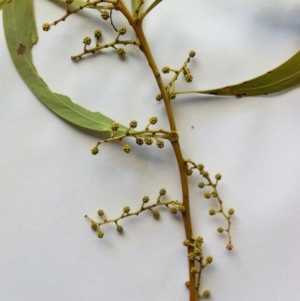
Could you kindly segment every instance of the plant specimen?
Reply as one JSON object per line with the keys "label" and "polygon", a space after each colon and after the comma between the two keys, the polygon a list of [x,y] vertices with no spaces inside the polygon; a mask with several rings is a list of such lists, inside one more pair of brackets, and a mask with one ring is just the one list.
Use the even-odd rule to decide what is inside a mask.
{"label": "plant specimen", "polygon": [[[92,34],[82,38],[83,48],[80,53],[72,55],[72,60],[76,61],[100,52],[111,50],[121,58],[127,55],[125,47],[137,47],[143,54],[157,83],[157,93],[153,98],[164,104],[169,124],[169,129],[160,129],[158,117],[150,115],[144,127],[140,128],[138,124],[144,121],[128,120],[128,126],[119,123],[99,113],[95,114],[87,111],[80,107],[71,103],[67,97],[58,94],[60,107],[55,104],[47,94],[51,95],[45,86],[37,89],[35,84],[29,83],[39,98],[43,101],[54,111],[62,117],[80,126],[109,133],[109,137],[99,140],[91,149],[92,155],[97,155],[103,146],[112,142],[120,143],[121,150],[128,154],[131,152],[133,143],[145,147],[155,144],[159,150],[168,143],[172,146],[178,167],[182,191],[182,195],[172,199],[165,198],[166,189],[162,187],[155,201],[150,203],[149,196],[143,196],[140,205],[133,209],[126,206],[116,218],[108,218],[103,208],[98,210],[99,220],[95,220],[88,215],[85,217],[91,222],[91,228],[96,231],[97,237],[106,239],[105,228],[113,224],[118,232],[123,233],[122,219],[150,212],[156,220],[161,216],[160,208],[165,207],[173,214],[181,214],[185,230],[185,237],[182,244],[187,248],[187,255],[189,278],[186,283],[190,293],[190,301],[210,296],[210,290],[201,287],[201,278],[203,270],[213,261],[212,255],[207,255],[202,252],[202,245],[205,239],[198,234],[196,229],[192,229],[188,178],[197,173],[201,179],[198,185],[203,198],[218,204],[208,211],[211,216],[218,214],[224,217],[227,227],[217,227],[217,232],[228,237],[226,249],[230,251],[234,248],[231,236],[231,218],[234,213],[234,209],[224,207],[218,185],[222,177],[219,173],[213,176],[208,172],[203,164],[183,156],[180,144],[181,134],[178,132],[172,106],[173,101],[182,94],[195,93],[202,93],[198,91],[177,91],[176,81],[183,77],[187,84],[193,81],[193,60],[196,55],[195,50],[189,49],[180,68],[166,66],[162,68],[158,68],[143,30],[143,24],[146,20],[147,15],[162,1],[155,1],[149,5],[140,0],[132,1],[132,11],[123,0],[91,1],[73,1],[69,0],[63,1],[66,7],[65,14],[57,20],[44,23],[42,27],[44,31],[48,31],[74,14],[88,8],[96,9],[103,20],[110,23],[116,35],[113,41],[104,44],[100,41],[105,33],[101,28],[96,28]],[[282,81],[282,86],[278,85],[276,78],[278,70],[253,81],[245,82],[240,85],[201,92],[216,95],[235,95],[239,97],[272,93],[287,88],[295,83],[290,81]],[[17,60],[30,55],[26,42],[18,43],[18,51],[13,53]],[[114,24],[113,14],[118,11],[125,17],[129,23],[117,28]],[[134,31],[136,38],[131,40],[125,38],[129,29]],[[163,79],[163,75],[170,73],[174,75],[167,84]],[[61,107],[72,107],[73,115],[67,113]],[[18,9],[15,5],[19,1],[15,0],[7,8]],[[32,66],[32,62],[28,60],[28,71]],[[30,10],[30,1],[27,1],[29,6],[21,6]],[[266,90],[264,81],[268,81],[269,85]],[[271,79],[275,75],[275,84]],[[106,204],[100,204],[104,208]],[[287,68],[285,64],[282,68]]]}

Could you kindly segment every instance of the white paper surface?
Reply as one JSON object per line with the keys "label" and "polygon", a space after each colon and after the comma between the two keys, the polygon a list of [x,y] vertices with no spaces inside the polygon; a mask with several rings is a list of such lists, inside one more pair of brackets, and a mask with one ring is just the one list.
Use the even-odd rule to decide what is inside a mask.
{"label": "white paper surface", "polygon": [[[105,238],[98,239],[84,215],[97,218],[97,210],[102,207],[110,218],[118,216],[126,205],[138,210],[144,194],[154,201],[163,186],[167,191],[167,198],[181,200],[180,184],[175,160],[170,145],[160,150],[155,146],[138,147],[128,139],[134,150],[126,155],[118,143],[100,146],[99,156],[91,156],[90,149],[102,136],[74,127],[53,114],[32,94],[19,76],[10,58],[1,29],[0,46],[1,63],[0,76],[0,133],[0,184],[1,255],[0,260],[0,301],[71,301],[188,300],[188,292],[183,283],[188,279],[186,251],[182,243],[185,238],[180,216],[174,217],[162,208],[159,222],[146,212],[137,218],[128,218],[121,223],[125,230],[123,236],[117,233],[113,225],[104,226]],[[205,200],[196,184],[202,179],[195,174],[190,180],[191,202],[194,232],[204,237],[204,253],[214,257],[214,262],[203,274],[203,289],[211,290],[210,300],[258,301],[300,300],[299,278],[300,216],[300,114],[299,87],[275,96],[237,99],[194,95],[177,97],[173,104],[184,156],[204,164],[211,175],[219,172],[224,176],[219,187],[225,208],[235,208],[236,213],[232,219],[233,252],[226,251],[226,239],[215,230],[225,222],[220,218],[208,216],[208,210],[214,207],[213,202]],[[145,30],[159,67],[180,68],[191,49],[198,53],[189,66],[195,80],[190,85],[178,80],[178,89],[209,89],[237,83],[262,74],[281,64],[300,49],[300,4],[297,0],[263,1],[164,0],[145,20]],[[60,18],[64,10],[53,1],[34,1],[40,40],[33,50],[34,61],[40,75],[53,91],[70,96],[73,101],[93,111],[99,111],[125,125],[135,118],[142,129],[152,115],[159,118],[158,128],[167,128],[164,107],[154,99],[158,91],[148,65],[138,49],[127,45],[127,59],[122,60],[110,50],[74,63],[69,57],[82,51],[82,38],[89,36],[98,28],[103,31],[103,41],[111,41],[115,36],[110,24],[99,18],[97,12],[84,12],[56,26],[46,33],[41,30],[41,24]],[[128,24],[115,12],[113,21],[117,27]],[[128,38],[135,37],[128,27]]]}

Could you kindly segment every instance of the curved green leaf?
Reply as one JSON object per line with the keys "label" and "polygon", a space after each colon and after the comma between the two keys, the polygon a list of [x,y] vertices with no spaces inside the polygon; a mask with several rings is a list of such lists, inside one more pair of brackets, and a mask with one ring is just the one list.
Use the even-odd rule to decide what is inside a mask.
{"label": "curved green leaf", "polygon": [[139,3],[139,0],[131,0],[132,13],[134,16],[135,12],[135,11]]}
{"label": "curved green leaf", "polygon": [[[17,69],[24,81],[35,95],[39,99],[49,108],[55,113],[66,120],[81,127],[103,132],[111,132],[110,125],[115,121],[102,114],[89,111],[71,101],[70,97],[60,94],[58,94],[50,90],[47,85],[39,75],[32,61],[32,56],[31,51],[33,46],[38,40],[38,36],[35,23],[32,0],[15,0],[3,10],[3,19],[5,35],[10,54]],[[125,133],[127,128],[121,125],[117,134]]]}
{"label": "curved green leaf", "polygon": [[153,9],[161,2],[164,0],[155,0],[146,10],[144,14],[145,15],[146,15]]}
{"label": "curved green leaf", "polygon": [[300,51],[294,55],[294,56],[284,63],[275,69],[270,71],[263,75],[248,81],[238,84],[221,88],[203,91],[195,91],[194,93],[210,94],[227,96],[234,95],[238,97],[247,96],[254,96],[265,95],[275,93],[291,88],[300,84]]}
{"label": "curved green leaf", "polygon": [[0,10],[3,10],[5,6],[11,2],[13,0],[0,0]]}

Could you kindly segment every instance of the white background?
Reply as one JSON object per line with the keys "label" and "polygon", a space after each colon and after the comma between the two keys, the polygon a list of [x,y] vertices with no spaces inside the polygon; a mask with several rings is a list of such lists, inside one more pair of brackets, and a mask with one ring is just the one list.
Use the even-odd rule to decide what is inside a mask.
{"label": "white background", "polygon": [[[157,222],[147,211],[137,218],[126,219],[122,222],[125,232],[120,236],[112,225],[103,226],[104,238],[99,240],[83,215],[97,217],[96,211],[102,207],[110,218],[118,216],[125,205],[137,210],[144,194],[155,200],[161,187],[167,190],[167,199],[180,199],[181,193],[175,160],[170,145],[160,150],[155,146],[136,147],[134,141],[128,141],[134,149],[130,154],[125,154],[118,143],[101,146],[99,156],[91,156],[90,149],[102,136],[74,127],[52,113],[31,93],[14,68],[1,29],[0,44],[1,67],[0,72],[0,155],[0,218],[1,222],[0,241],[0,299],[4,301],[75,301],[90,300],[131,301],[188,300],[188,292],[184,285],[188,277],[186,250],[181,244],[185,237],[181,219],[161,209],[161,219]],[[300,114],[299,87],[275,96],[251,98],[223,98],[194,95],[177,97],[173,104],[184,155],[204,164],[211,174],[222,173],[223,177],[219,187],[226,208],[235,207],[232,228],[234,251],[225,250],[226,239],[215,230],[225,222],[220,218],[208,216],[208,210],[217,205],[204,199],[197,185],[201,178],[195,174],[190,180],[191,199],[194,233],[205,237],[204,252],[214,257],[214,262],[203,274],[203,289],[211,289],[211,300],[252,301],[299,300],[300,196]],[[300,5],[298,0],[228,0],[224,1],[200,0],[164,0],[145,20],[144,27],[159,67],[168,66],[179,69],[191,49],[198,53],[189,66],[195,78],[192,83],[178,82],[178,90],[215,88],[244,81],[269,71],[285,61],[300,49]],[[65,11],[53,1],[34,1],[40,38],[33,51],[34,62],[41,76],[53,91],[70,96],[73,101],[91,110],[101,112],[125,125],[135,118],[142,129],[153,114],[159,118],[158,127],[167,127],[163,105],[156,102],[155,96],[158,92],[151,72],[139,50],[128,45],[126,59],[122,60],[111,50],[75,63],[69,57],[82,51],[82,39],[100,28],[104,34],[103,41],[111,42],[115,35],[109,24],[98,17],[96,12],[84,12],[56,26],[46,33],[41,30],[41,25],[59,18]],[[114,13],[114,22],[117,27],[128,24],[118,13]],[[128,27],[128,38],[135,37]]]}

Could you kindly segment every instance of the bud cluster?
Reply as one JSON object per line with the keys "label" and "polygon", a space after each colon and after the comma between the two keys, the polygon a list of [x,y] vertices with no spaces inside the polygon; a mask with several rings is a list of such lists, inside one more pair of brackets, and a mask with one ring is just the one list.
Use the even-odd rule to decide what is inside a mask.
{"label": "bud cluster", "polygon": [[119,221],[124,218],[132,216],[138,216],[140,213],[148,210],[156,220],[160,217],[160,212],[155,208],[161,206],[166,207],[172,214],[176,214],[179,211],[183,213],[185,212],[185,208],[181,202],[177,201],[162,201],[161,198],[166,195],[166,189],[162,188],[159,193],[156,203],[149,205],[147,204],[150,200],[149,196],[144,196],[142,199],[142,204],[139,210],[132,212],[130,206],[125,206],[122,211],[122,214],[117,218],[109,220],[106,217],[103,209],[99,209],[97,213],[102,220],[102,222],[97,222],[92,219],[86,215],[85,217],[91,221],[91,228],[95,231],[97,231],[97,235],[100,239],[104,237],[104,232],[100,228],[104,225],[110,223],[115,223],[117,232],[122,233],[124,232],[123,226],[119,225]]}
{"label": "bud cluster", "polygon": [[[212,263],[213,261],[213,257],[209,255],[205,259],[205,263],[204,261],[204,257],[202,251],[203,238],[201,237],[192,237],[194,238],[186,239],[183,241],[183,245],[188,248],[189,252],[187,256],[189,260],[193,262],[190,272],[195,275],[197,284],[196,289],[198,293],[198,294],[200,298],[200,282],[201,284],[200,278],[203,270],[207,265]],[[203,296],[207,297],[211,293],[205,295],[204,293],[209,291],[207,290],[203,292]],[[185,284],[188,288],[189,286],[189,281],[188,280]]]}
{"label": "bud cluster", "polygon": [[189,159],[185,162],[191,164],[191,168],[187,168],[187,175],[191,174],[191,170],[195,169],[198,170],[201,175],[206,179],[206,183],[202,181],[198,183],[198,187],[201,189],[205,187],[210,187],[211,191],[204,192],[204,198],[209,199],[214,198],[218,201],[219,205],[219,209],[215,209],[213,208],[209,210],[209,215],[213,216],[219,213],[224,217],[228,225],[227,230],[222,227],[218,227],[217,230],[220,234],[224,232],[228,234],[228,243],[226,247],[228,250],[232,250],[233,246],[231,243],[231,236],[230,231],[231,221],[231,217],[235,212],[233,208],[228,209],[228,214],[225,213],[223,209],[223,202],[220,197],[217,190],[218,183],[222,179],[222,175],[218,172],[215,176],[215,181],[213,182],[209,174],[205,169],[204,164],[197,164]]}

